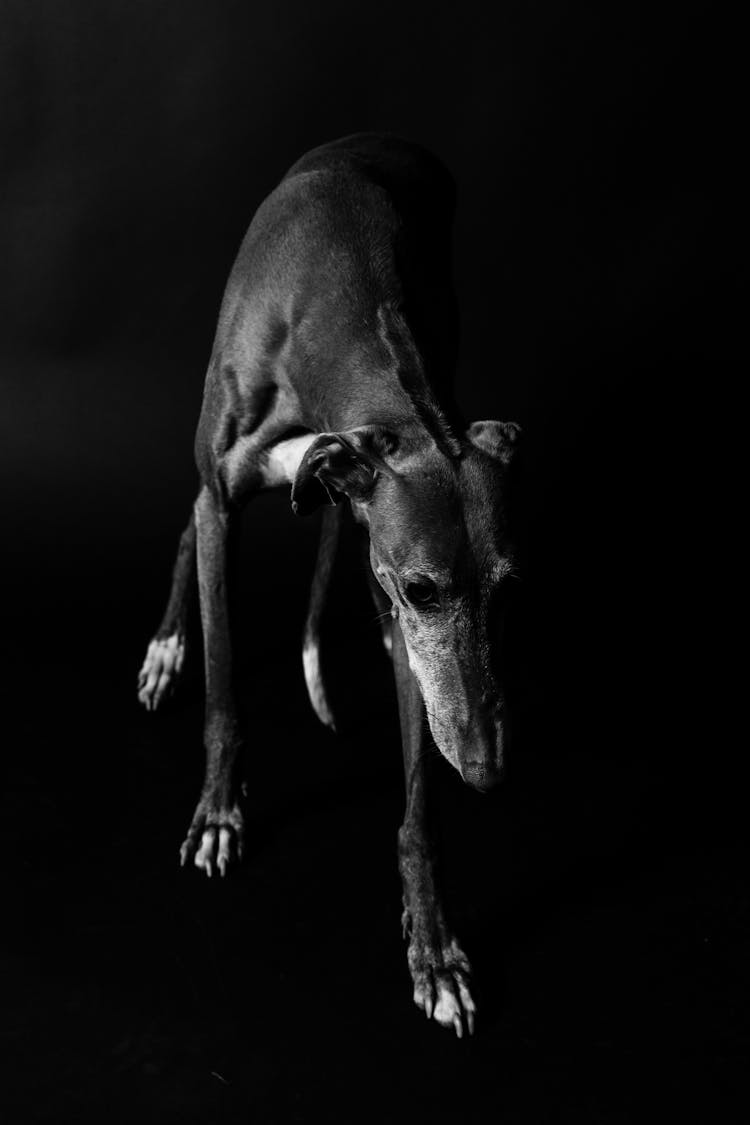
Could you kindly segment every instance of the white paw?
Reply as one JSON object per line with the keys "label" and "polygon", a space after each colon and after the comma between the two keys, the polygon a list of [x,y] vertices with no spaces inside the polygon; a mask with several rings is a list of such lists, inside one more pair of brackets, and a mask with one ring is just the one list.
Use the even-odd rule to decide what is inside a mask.
{"label": "white paw", "polygon": [[185,650],[184,638],[176,632],[167,638],[155,639],[150,642],[144,662],[138,678],[138,700],[149,710],[155,710],[181,672],[184,660]]}
{"label": "white paw", "polygon": [[214,806],[212,802],[202,799],[199,803],[186,838],[180,849],[180,858],[182,867],[192,858],[194,865],[211,877],[213,870],[218,870],[221,876],[225,875],[228,867],[242,859],[244,843],[244,819],[238,804]]}
{"label": "white paw", "polygon": [[458,1038],[462,1038],[465,1027],[470,1035],[474,1032],[476,1008],[470,989],[470,967],[467,959],[454,940],[439,953],[422,952],[428,956],[414,957],[410,950],[410,961],[414,983],[414,1003],[423,1010],[428,1019],[433,1018],[442,1026],[454,1030]]}

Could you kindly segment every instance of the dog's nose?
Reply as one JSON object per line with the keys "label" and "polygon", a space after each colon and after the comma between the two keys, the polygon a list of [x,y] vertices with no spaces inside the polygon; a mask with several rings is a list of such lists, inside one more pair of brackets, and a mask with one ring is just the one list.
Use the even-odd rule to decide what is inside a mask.
{"label": "dog's nose", "polygon": [[461,773],[463,780],[473,788],[481,792],[489,791],[501,780],[502,770],[493,764],[481,761],[466,761],[461,764]]}

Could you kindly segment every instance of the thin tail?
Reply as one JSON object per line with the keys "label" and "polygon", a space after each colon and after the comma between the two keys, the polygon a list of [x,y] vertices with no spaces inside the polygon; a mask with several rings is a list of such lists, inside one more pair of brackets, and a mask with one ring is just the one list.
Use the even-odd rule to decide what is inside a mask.
{"label": "thin tail", "polygon": [[343,503],[333,507],[324,508],[318,551],[311,589],[309,606],[304,633],[302,654],[305,679],[311,704],[320,721],[335,731],[335,723],[323,680],[320,655],[320,628],[323,611],[332,576],[334,562],[339,539],[343,507]]}

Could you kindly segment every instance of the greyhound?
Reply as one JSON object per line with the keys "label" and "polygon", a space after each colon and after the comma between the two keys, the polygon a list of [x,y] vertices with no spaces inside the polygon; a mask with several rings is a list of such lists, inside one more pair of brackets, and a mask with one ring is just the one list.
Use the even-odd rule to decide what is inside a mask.
{"label": "greyhound", "polygon": [[481,792],[493,786],[502,774],[508,730],[506,704],[496,659],[505,596],[513,567],[506,504],[508,473],[520,427],[492,420],[461,425],[450,390],[457,349],[457,315],[449,261],[455,185],[443,165],[423,148],[384,134],[357,134],[316,148],[296,163],[258,209],[246,234],[226,287],[205,385],[195,451],[201,486],[179,549],[168,606],[139,676],[139,700],[153,710],[174,686],[185,662],[187,597],[197,574],[205,655],[205,782],[180,855],[210,876],[243,858],[243,820],[238,760],[243,741],[233,674],[230,567],[242,507],[258,490],[291,486],[291,505],[298,516],[326,506],[303,645],[304,672],[312,706],[323,724],[335,725],[320,668],[319,623],[336,548],[341,510],[347,505],[369,538],[370,582],[395,672],[405,772],[406,809],[397,844],[403,888],[403,920],[415,1004],[461,1037],[475,1028],[470,964],[449,925],[442,900],[430,827],[425,758],[433,743],[468,784]]}

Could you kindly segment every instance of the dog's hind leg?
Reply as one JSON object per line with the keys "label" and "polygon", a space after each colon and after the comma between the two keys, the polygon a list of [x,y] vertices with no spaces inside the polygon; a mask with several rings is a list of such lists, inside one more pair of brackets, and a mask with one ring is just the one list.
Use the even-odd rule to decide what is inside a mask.
{"label": "dog's hind leg", "polygon": [[339,539],[343,505],[324,508],[320,538],[310,596],[308,612],[304,631],[302,656],[305,679],[311,704],[317,716],[323,724],[335,730],[335,721],[328,699],[322,674],[320,648],[320,626],[326,598],[329,590],[337,546]]}
{"label": "dog's hind leg", "polygon": [[173,688],[181,673],[185,657],[188,613],[191,595],[195,586],[197,577],[195,515],[191,512],[190,520],[181,537],[173,570],[171,590],[167,607],[160,626],[149,644],[143,665],[138,676],[138,700],[149,710],[156,710],[160,703]]}

